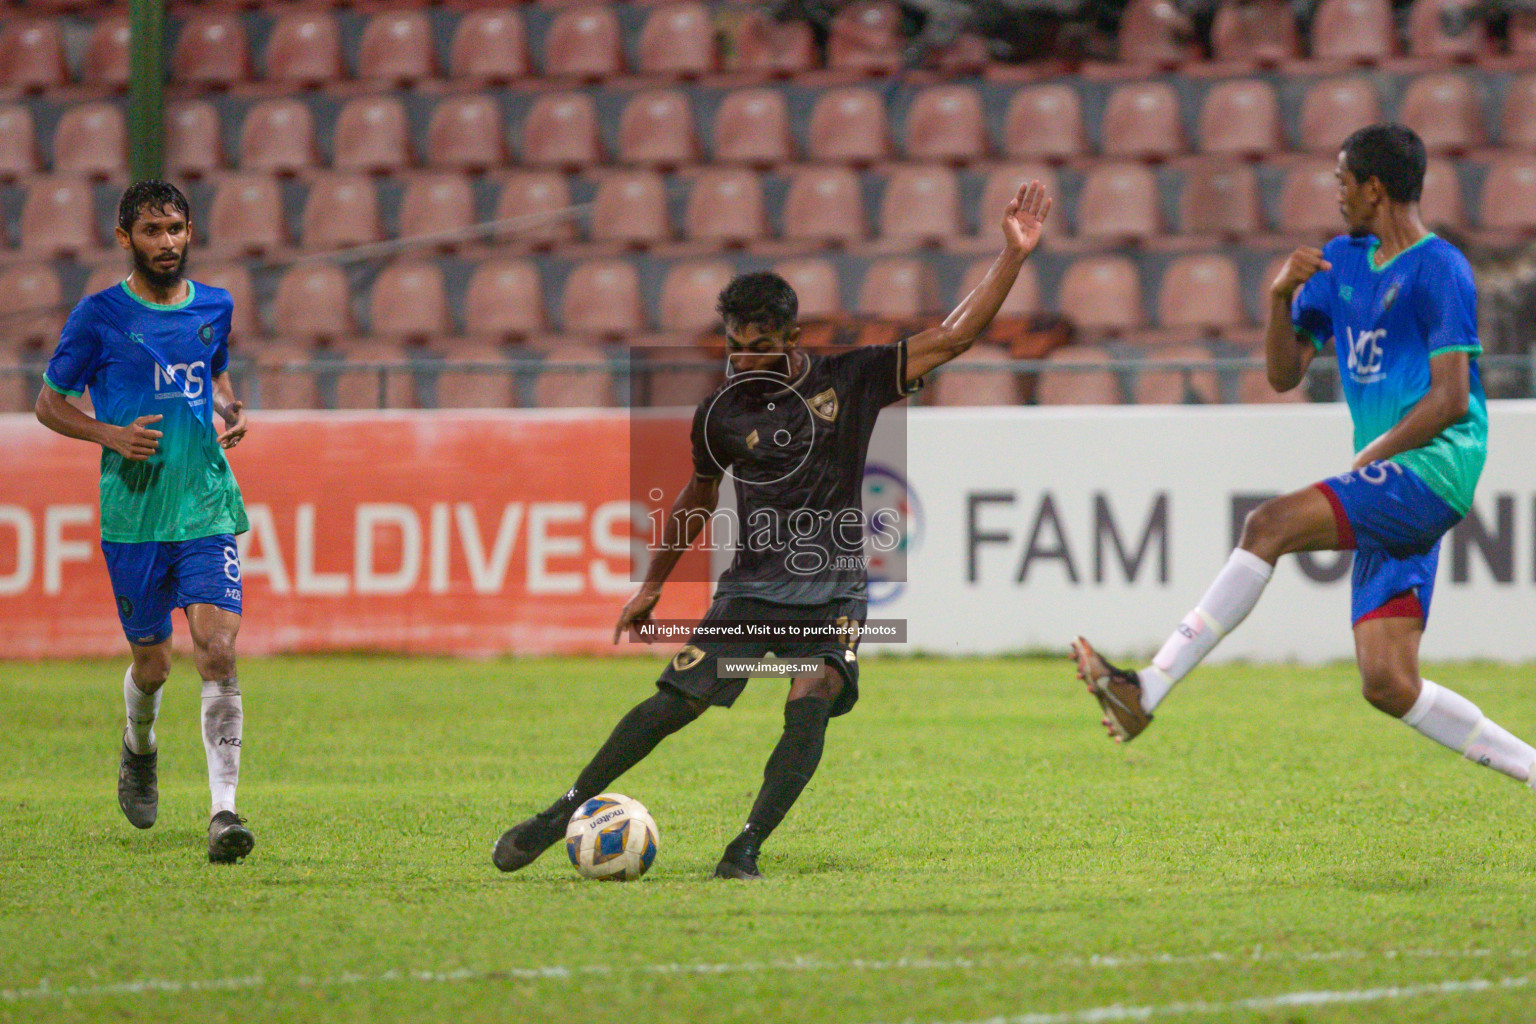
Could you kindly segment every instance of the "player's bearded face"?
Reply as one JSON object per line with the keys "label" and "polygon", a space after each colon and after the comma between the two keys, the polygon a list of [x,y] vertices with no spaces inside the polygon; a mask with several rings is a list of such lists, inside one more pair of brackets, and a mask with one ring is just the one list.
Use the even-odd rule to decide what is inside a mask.
{"label": "player's bearded face", "polygon": [[184,276],[190,237],[190,227],[186,219],[171,211],[161,211],[159,215],[152,214],[139,217],[129,238],[135,273],[155,288],[165,288],[175,285]]}

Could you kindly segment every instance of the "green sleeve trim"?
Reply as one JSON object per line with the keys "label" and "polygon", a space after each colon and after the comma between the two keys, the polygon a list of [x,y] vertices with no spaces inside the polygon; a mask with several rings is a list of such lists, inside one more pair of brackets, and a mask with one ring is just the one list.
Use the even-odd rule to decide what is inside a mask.
{"label": "green sleeve trim", "polygon": [[1452,345],[1434,349],[1429,353],[1431,357],[1444,353],[1465,352],[1473,354],[1482,354],[1482,349],[1480,345]]}
{"label": "green sleeve trim", "polygon": [[58,393],[70,397],[78,397],[83,394],[83,390],[71,390],[61,387],[52,381],[45,372],[42,378],[46,386]]}
{"label": "green sleeve trim", "polygon": [[1310,342],[1316,351],[1321,352],[1324,347],[1324,343],[1320,340],[1308,329],[1298,327],[1296,330],[1297,335],[1304,338]]}

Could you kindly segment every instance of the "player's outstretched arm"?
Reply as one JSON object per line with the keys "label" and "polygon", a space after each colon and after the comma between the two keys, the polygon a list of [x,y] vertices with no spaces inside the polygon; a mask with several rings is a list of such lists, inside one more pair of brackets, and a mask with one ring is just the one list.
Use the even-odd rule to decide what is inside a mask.
{"label": "player's outstretched arm", "polygon": [[991,323],[1014,284],[1024,261],[1038,245],[1045,220],[1052,206],[1052,200],[1038,180],[1024,184],[1005,210],[1002,222],[1005,247],[976,288],[964,298],[939,327],[921,332],[907,340],[906,375],[908,384],[965,352]]}
{"label": "player's outstretched arm", "polygon": [[1265,344],[1268,381],[1277,392],[1289,391],[1299,384],[1316,351],[1312,344],[1297,332],[1292,320],[1291,307],[1296,291],[1320,270],[1331,270],[1331,264],[1324,257],[1322,251],[1314,247],[1304,246],[1294,250],[1270,286],[1270,300],[1266,323]]}
{"label": "player's outstretched arm", "polygon": [[624,606],[614,632],[615,645],[631,627],[647,620],[660,597],[663,584],[684,553],[692,546],[718,504],[720,479],[694,474],[676,498],[664,525],[661,543],[653,553],[640,589]]}
{"label": "player's outstretched arm", "polygon": [[225,422],[225,430],[219,434],[217,439],[220,445],[226,449],[234,447],[245,435],[248,427],[246,416],[243,411],[243,402],[235,399],[229,374],[225,372],[213,377],[214,410]]}
{"label": "player's outstretched arm", "polygon": [[162,432],[150,426],[163,418],[158,414],[141,416],[125,427],[103,422],[89,415],[68,401],[65,396],[45,385],[40,392],[35,407],[36,416],[43,425],[64,436],[92,442],[114,451],[130,461],[144,461],[156,453]]}

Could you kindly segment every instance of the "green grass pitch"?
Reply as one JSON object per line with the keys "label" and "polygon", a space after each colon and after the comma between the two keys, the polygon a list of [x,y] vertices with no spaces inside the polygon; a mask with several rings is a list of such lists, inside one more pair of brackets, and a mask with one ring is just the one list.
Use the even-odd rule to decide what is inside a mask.
{"label": "green grass pitch", "polygon": [[[161,712],[161,820],[151,832],[132,830],[114,803],[122,661],[0,665],[0,1021],[295,1021],[971,1022],[1053,1024],[1126,1020],[1492,1022],[1536,1021],[1536,797],[1522,786],[1458,759],[1363,704],[1352,667],[1212,666],[1179,687],[1148,734],[1124,750],[1107,743],[1067,659],[865,659],[861,705],[831,727],[822,768],[762,858],[765,884],[715,883],[706,876],[745,814],[781,725],[782,684],[755,682],[733,711],[710,711],[614,787],[645,802],[663,831],[660,858],[644,882],[620,886],[579,881],[558,847],[522,874],[502,877],[488,861],[495,836],[565,787],[622,712],[649,692],[661,659],[470,661],[361,657],[247,659],[241,668],[247,718],[241,806],[259,837],[254,855],[237,867],[205,863],[207,793],[190,664],[179,658]],[[1445,664],[1427,674],[1463,692],[1516,733],[1536,737],[1536,668]]]}

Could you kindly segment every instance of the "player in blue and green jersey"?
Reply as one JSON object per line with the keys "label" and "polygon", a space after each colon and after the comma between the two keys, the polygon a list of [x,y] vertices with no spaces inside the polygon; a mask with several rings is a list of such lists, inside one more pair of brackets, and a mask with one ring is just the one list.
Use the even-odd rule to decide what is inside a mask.
{"label": "player in blue and green jersey", "polygon": [[[123,682],[127,721],[120,758],[119,805],[133,826],[149,829],[158,814],[157,748],[153,729],[170,666],[172,608],[183,607],[194,645],[194,661],[202,681],[202,728],[212,796],[208,851],[211,862],[235,862],[251,851],[255,838],[235,808],[244,715],[235,666],[235,643],[241,619],[242,591],[237,535],[248,529],[243,500],[224,452],[241,441],[248,425],[228,378],[228,340],[232,308],[230,293],[184,277],[192,233],[188,201],[178,188],[148,180],[129,187],[119,203],[116,238],[131,259],[131,273],[117,285],[82,299],[71,313],[48,365],[36,408],[39,421],[58,433],[101,445],[100,496],[102,545],[122,625],[134,656]],[[95,418],[71,401],[89,390]],[[214,413],[225,423],[222,433],[214,427]]]}
{"label": "player in blue and green jersey", "polygon": [[1426,162],[1424,145],[1411,129],[1382,123],[1361,129],[1346,139],[1338,158],[1339,206],[1349,232],[1319,249],[1304,246],[1291,254],[1271,286],[1266,333],[1267,377],[1278,392],[1297,387],[1313,357],[1332,339],[1354,428],[1355,459],[1350,471],[1265,503],[1247,518],[1238,548],[1204,596],[1146,668],[1135,674],[1109,664],[1080,637],[1074,646],[1079,675],[1099,701],[1111,737],[1126,742],[1145,729],[1161,699],[1255,606],[1280,555],[1310,550],[1353,550],[1352,619],[1364,697],[1372,705],[1458,753],[1536,788],[1536,750],[1497,725],[1465,697],[1419,676],[1419,648],[1430,608],[1441,537],[1467,514],[1486,455],[1487,415],[1477,360],[1476,298],[1470,265],[1456,248],[1425,229],[1418,208]]}

